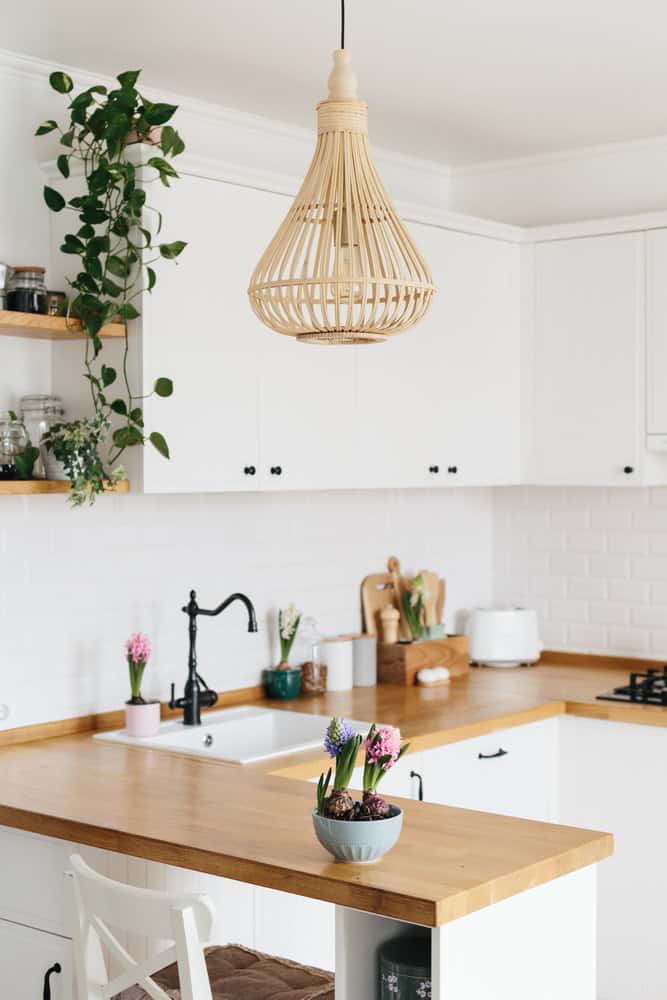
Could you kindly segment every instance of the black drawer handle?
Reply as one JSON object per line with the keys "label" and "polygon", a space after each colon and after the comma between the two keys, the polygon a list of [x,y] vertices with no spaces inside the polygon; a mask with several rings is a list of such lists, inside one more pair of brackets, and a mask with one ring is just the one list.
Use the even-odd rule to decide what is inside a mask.
{"label": "black drawer handle", "polygon": [[626,475],[631,475],[634,471],[634,467],[629,465],[626,465],[623,470]]}
{"label": "black drawer handle", "polygon": [[497,752],[490,754],[484,754],[480,752],[478,755],[478,759],[485,759],[485,760],[498,758],[507,755],[509,752],[502,748],[499,748]]}
{"label": "black drawer handle", "polygon": [[248,466],[244,467],[244,474],[248,476],[254,476],[256,473],[256,467],[253,465]]}
{"label": "black drawer handle", "polygon": [[429,466],[429,472],[432,474],[438,474],[440,470],[438,465],[431,465],[433,466]]}
{"label": "black drawer handle", "polygon": [[412,779],[417,778],[418,780],[418,800],[423,802],[424,798],[424,794],[423,781],[422,775],[415,771],[410,771],[410,776]]}
{"label": "black drawer handle", "polygon": [[458,470],[458,467],[454,465],[448,467],[448,470],[447,470],[449,474],[457,474]]}
{"label": "black drawer handle", "polygon": [[43,992],[43,1000],[51,1000],[51,992],[50,981],[52,974],[60,974],[62,970],[60,963],[56,963],[45,973]]}
{"label": "black drawer handle", "polygon": [[282,475],[282,467],[280,466],[272,466],[270,469],[271,474],[274,475],[278,476]]}

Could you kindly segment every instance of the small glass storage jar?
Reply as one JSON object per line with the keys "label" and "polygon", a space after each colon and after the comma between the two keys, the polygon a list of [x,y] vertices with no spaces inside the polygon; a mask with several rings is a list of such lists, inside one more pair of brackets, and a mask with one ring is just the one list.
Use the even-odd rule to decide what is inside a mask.
{"label": "small glass storage jar", "polygon": [[34,475],[40,478],[46,477],[50,479],[61,478],[61,468],[52,455],[42,443],[43,436],[56,424],[63,420],[65,413],[61,398],[57,396],[36,394],[22,397],[20,401],[21,416],[33,446],[38,448],[40,453],[35,466]]}
{"label": "small glass storage jar", "polygon": [[46,314],[48,306],[45,282],[45,268],[34,266],[22,266],[13,268],[7,294],[7,308],[11,311],[38,314]]}
{"label": "small glass storage jar", "polygon": [[15,419],[7,412],[0,412],[0,480],[14,480],[17,476],[15,461],[16,455],[25,450],[29,442],[29,437],[26,429],[22,421]]}

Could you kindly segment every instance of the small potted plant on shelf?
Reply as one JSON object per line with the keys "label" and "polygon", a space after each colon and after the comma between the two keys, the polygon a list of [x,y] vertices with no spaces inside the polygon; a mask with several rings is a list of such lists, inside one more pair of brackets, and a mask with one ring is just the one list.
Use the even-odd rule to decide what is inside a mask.
{"label": "small potted plant on shelf", "polygon": [[[344,719],[333,717],[326,731],[323,749],[335,760],[333,787],[330,793],[332,769],[320,776],[317,789],[317,806],[313,813],[313,821],[317,840],[339,861],[365,863],[377,861],[396,845],[402,828],[403,814],[401,809],[386,802],[377,792],[377,787],[384,774],[397,763],[410,746],[401,742],[400,730],[394,727],[372,725],[365,739],[357,733],[352,725]],[[363,796],[361,801],[355,801],[349,790],[359,750],[363,744],[365,752],[363,779]]]}
{"label": "small potted plant on shelf", "polygon": [[160,717],[160,701],[145,701],[141,694],[141,688],[144,672],[152,651],[150,640],[144,633],[135,633],[127,641],[125,646],[130,679],[131,693],[131,698],[126,704],[126,728],[128,735],[135,737],[149,737],[154,735],[159,731]]}
{"label": "small potted plant on shelf", "polygon": [[289,662],[289,658],[301,621],[301,612],[291,603],[284,609],[280,609],[278,618],[280,649],[280,662],[275,668],[265,671],[265,682],[268,696],[284,700],[296,698],[301,692],[301,668],[291,668]]}

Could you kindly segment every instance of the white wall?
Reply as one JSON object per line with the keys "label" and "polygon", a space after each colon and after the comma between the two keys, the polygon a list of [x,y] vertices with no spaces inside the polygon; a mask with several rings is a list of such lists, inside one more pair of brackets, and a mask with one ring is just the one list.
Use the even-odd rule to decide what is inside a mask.
{"label": "white wall", "polygon": [[183,685],[187,660],[187,617],[179,611],[194,586],[204,607],[212,607],[237,588],[247,593],[257,605],[260,633],[248,634],[244,608],[234,605],[218,619],[200,620],[199,663],[206,682],[220,690],[258,684],[261,670],[275,663],[275,607],[293,600],[329,634],[360,628],[359,584],[366,574],[384,570],[388,555],[399,555],[407,572],[433,567],[447,577],[448,590],[447,622],[453,628],[457,610],[491,599],[492,557],[492,491],[451,489],[434,491],[265,494],[162,497],[123,496],[102,498],[92,510],[70,511],[62,497],[0,498],[0,699],[14,708],[5,727],[120,707],[129,693],[122,643],[132,630],[145,630],[154,641],[155,653],[147,678],[148,694],[165,697],[171,680]]}
{"label": "white wall", "polygon": [[540,613],[542,637],[547,647],[554,649],[667,659],[667,488],[543,488],[525,487],[494,490],[494,592],[496,601],[536,607]]}

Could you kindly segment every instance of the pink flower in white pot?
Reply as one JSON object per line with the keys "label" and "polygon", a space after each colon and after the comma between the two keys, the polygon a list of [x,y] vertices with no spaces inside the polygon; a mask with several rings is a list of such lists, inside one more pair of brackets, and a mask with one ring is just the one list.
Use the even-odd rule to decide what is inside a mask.
{"label": "pink flower in white pot", "polygon": [[131,698],[126,704],[126,728],[129,735],[136,737],[146,737],[155,735],[159,729],[160,717],[160,705],[159,701],[146,702],[141,695],[141,686],[145,669],[152,652],[151,642],[146,635],[140,632],[134,634],[127,640],[125,647],[129,671],[131,690]]}

